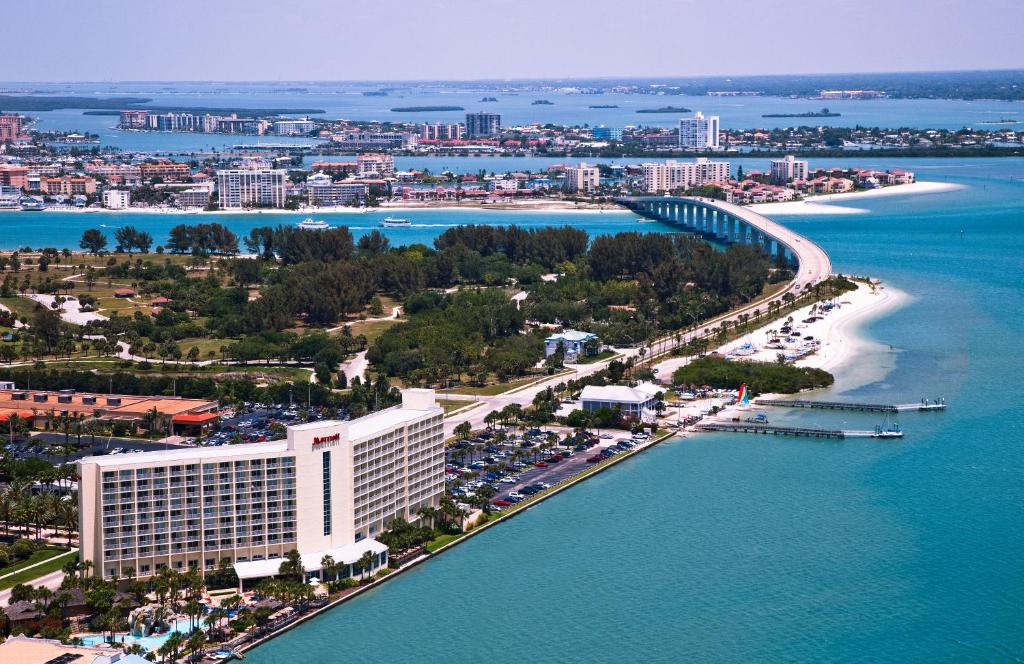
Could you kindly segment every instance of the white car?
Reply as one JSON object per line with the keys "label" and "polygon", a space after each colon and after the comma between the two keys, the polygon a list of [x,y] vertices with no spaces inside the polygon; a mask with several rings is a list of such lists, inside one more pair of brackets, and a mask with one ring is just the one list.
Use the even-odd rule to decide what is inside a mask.
{"label": "white car", "polygon": [[514,478],[510,477],[504,477],[499,480],[500,483],[507,484],[514,484],[518,481]]}

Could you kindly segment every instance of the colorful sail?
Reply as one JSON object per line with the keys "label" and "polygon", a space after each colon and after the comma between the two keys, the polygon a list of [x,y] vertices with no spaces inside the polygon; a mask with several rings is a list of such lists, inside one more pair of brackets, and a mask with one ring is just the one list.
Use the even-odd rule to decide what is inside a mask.
{"label": "colorful sail", "polygon": [[750,401],[749,392],[744,382],[741,386],[738,393],[738,401],[743,405],[749,405]]}

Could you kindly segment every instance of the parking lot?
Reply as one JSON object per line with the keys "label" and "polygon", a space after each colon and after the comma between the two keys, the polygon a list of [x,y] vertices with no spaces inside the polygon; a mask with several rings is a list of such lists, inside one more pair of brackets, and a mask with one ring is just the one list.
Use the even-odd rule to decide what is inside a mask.
{"label": "parking lot", "polygon": [[[553,431],[533,429],[516,436],[506,431],[503,436],[491,431],[478,432],[474,437],[455,443],[446,450],[446,484],[456,501],[475,502],[478,494],[486,496],[493,491],[490,502],[493,507],[505,508],[579,473],[590,465],[634,447],[647,437],[633,437],[625,432],[596,434],[589,432],[559,434]],[[557,436],[558,443],[552,446],[548,440]]]}

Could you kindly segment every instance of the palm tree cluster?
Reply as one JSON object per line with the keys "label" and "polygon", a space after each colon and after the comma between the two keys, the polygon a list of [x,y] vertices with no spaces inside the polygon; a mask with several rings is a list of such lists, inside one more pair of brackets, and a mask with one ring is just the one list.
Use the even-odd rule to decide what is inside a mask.
{"label": "palm tree cluster", "polygon": [[42,537],[44,529],[51,528],[57,533],[64,528],[69,546],[78,526],[78,513],[77,504],[70,495],[61,495],[45,488],[51,487],[48,478],[40,478],[44,485],[44,490],[37,493],[32,492],[32,482],[22,479],[14,480],[0,491],[0,521],[3,525],[3,533],[8,536],[16,534],[37,539]]}

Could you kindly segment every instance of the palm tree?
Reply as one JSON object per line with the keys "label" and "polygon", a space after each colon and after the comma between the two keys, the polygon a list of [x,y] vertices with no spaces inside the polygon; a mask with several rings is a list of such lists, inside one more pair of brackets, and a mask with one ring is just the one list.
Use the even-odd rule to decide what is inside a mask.
{"label": "palm tree", "polygon": [[365,551],[356,563],[360,570],[361,582],[365,580],[366,574],[371,571],[374,559],[374,555],[369,551]]}
{"label": "palm tree", "polygon": [[337,565],[333,557],[329,555],[325,555],[321,560],[321,573],[323,580],[332,580],[336,575]]}

